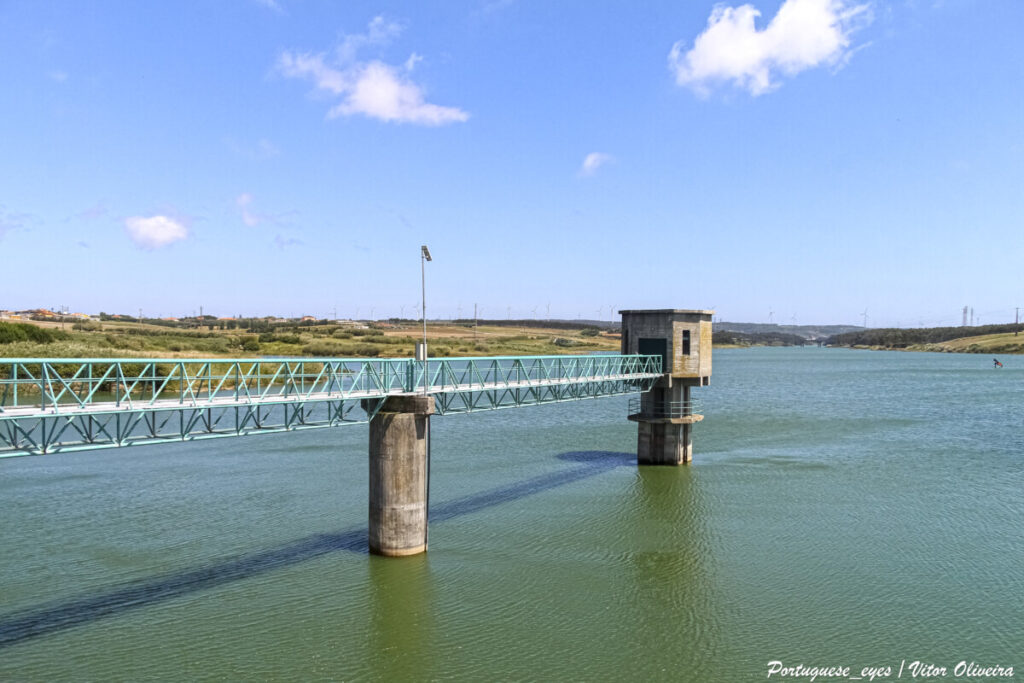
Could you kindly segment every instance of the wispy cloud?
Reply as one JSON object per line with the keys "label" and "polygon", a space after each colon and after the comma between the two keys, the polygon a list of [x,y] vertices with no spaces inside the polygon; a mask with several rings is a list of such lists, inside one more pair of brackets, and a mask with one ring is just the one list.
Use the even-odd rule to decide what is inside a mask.
{"label": "wispy cloud", "polygon": [[593,152],[585,156],[578,174],[582,176],[592,176],[602,166],[614,160],[612,156],[605,153]]}
{"label": "wispy cloud", "polygon": [[294,237],[286,237],[278,233],[274,238],[274,244],[279,250],[283,250],[289,247],[295,246],[299,246],[303,244],[302,240]]}
{"label": "wispy cloud", "polygon": [[68,79],[68,75],[65,71],[59,70],[53,70],[47,74],[49,78],[55,82],[60,83],[64,83]]}
{"label": "wispy cloud", "polygon": [[336,56],[339,63],[345,64],[355,62],[358,52],[366,47],[381,46],[386,45],[401,34],[403,27],[399,23],[387,20],[382,16],[378,15],[369,22],[366,33],[360,34],[346,34],[336,49]]}
{"label": "wispy cloud", "polygon": [[257,161],[266,160],[277,156],[281,153],[279,147],[269,140],[262,137],[253,144],[247,143],[243,143],[232,137],[226,137],[224,142],[232,151],[240,156],[250,160]]}
{"label": "wispy cloud", "polygon": [[415,68],[418,63],[423,60],[422,56],[416,53],[412,53],[409,57],[404,64],[404,68],[406,71],[411,73]]}
{"label": "wispy cloud", "polygon": [[10,212],[2,205],[0,205],[0,240],[7,234],[23,227],[32,218],[29,214]]}
{"label": "wispy cloud", "polygon": [[124,223],[127,233],[134,243],[141,248],[150,250],[164,247],[187,238],[189,233],[186,227],[181,222],[163,215],[156,215],[149,217],[136,216],[125,219]]}
{"label": "wispy cloud", "polygon": [[280,3],[276,0],[253,0],[258,4],[266,8],[270,9],[279,13],[284,13],[284,9]]}
{"label": "wispy cloud", "polygon": [[253,227],[259,224],[260,218],[252,212],[249,208],[252,202],[252,196],[247,193],[243,193],[236,198],[236,205],[241,214],[243,222],[248,226]]}
{"label": "wispy cloud", "polygon": [[101,202],[99,202],[73,215],[72,218],[82,220],[95,220],[106,216],[109,212],[106,206]]}
{"label": "wispy cloud", "polygon": [[476,14],[488,14],[501,11],[515,4],[515,0],[488,0],[481,5],[478,9],[473,12]]}
{"label": "wispy cloud", "polygon": [[708,96],[712,84],[729,82],[756,97],[780,87],[779,76],[793,76],[804,70],[820,66],[840,66],[851,56],[851,33],[873,20],[869,4],[854,4],[848,0],[785,0],[766,28],[758,30],[754,21],[762,15],[753,5],[745,4],[735,8],[719,5],[713,9],[705,29],[694,41],[692,48],[684,52],[684,40],[674,44],[667,59],[679,85],[689,87],[701,96]]}
{"label": "wispy cloud", "polygon": [[339,103],[329,109],[328,118],[358,115],[389,122],[436,126],[468,120],[469,114],[461,109],[427,102],[423,88],[411,80],[410,74],[423,57],[413,52],[401,67],[378,60],[357,61],[357,53],[365,47],[383,45],[389,42],[401,32],[400,26],[377,16],[369,25],[366,33],[345,36],[332,58],[323,53],[317,54],[285,51],[278,57],[277,70],[287,77],[311,80],[318,91],[341,98]]}
{"label": "wispy cloud", "polygon": [[235,200],[235,204],[245,225],[252,227],[265,223],[281,226],[285,226],[289,224],[289,217],[297,213],[293,211],[284,213],[275,214],[255,211],[253,207],[254,199],[252,195],[246,192],[239,195]]}

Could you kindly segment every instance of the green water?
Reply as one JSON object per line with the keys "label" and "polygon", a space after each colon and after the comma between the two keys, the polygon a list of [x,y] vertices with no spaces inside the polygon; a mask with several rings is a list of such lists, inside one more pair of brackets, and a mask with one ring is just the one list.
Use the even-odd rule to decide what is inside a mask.
{"label": "green water", "polygon": [[995,371],[988,357],[805,349],[716,351],[712,386],[698,391],[708,417],[695,431],[695,464],[684,468],[637,468],[634,463],[636,425],[625,421],[626,397],[434,419],[430,554],[396,561],[364,553],[367,498],[366,427],[0,460],[0,680],[329,680],[446,679],[767,681],[767,664],[868,667],[924,661],[951,668],[960,660],[1024,668],[1024,358],[1004,358],[1006,369]]}

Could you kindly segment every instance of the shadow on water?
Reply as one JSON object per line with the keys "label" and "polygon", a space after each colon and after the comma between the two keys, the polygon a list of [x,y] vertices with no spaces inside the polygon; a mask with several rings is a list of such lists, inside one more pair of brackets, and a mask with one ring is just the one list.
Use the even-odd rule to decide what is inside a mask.
{"label": "shadow on water", "polygon": [[[49,634],[150,605],[219,586],[311,560],[338,551],[367,554],[367,527],[361,526],[334,533],[317,534],[272,549],[230,558],[206,566],[135,582],[100,593],[41,606],[0,618],[0,649],[40,636]],[[437,523],[586,479],[625,465],[635,465],[635,454],[595,451],[561,453],[556,458],[578,465],[570,469],[547,474],[432,506],[430,513],[430,523]]]}

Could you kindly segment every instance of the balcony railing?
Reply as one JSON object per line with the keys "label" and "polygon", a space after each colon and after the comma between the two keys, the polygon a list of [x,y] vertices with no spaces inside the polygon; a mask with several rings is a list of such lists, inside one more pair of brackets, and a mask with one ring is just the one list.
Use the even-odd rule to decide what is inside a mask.
{"label": "balcony railing", "polygon": [[643,397],[629,399],[629,415],[653,419],[676,419],[703,414],[703,404],[700,400],[677,401],[658,401],[647,399]]}

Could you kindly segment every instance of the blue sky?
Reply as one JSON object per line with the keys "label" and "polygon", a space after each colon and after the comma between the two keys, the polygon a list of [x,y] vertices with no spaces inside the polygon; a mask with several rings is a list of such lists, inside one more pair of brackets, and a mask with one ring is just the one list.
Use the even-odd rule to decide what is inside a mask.
{"label": "blue sky", "polygon": [[419,244],[429,244],[435,260],[428,265],[428,316],[468,316],[477,302],[486,317],[609,317],[611,308],[714,307],[723,320],[829,323],[884,325],[959,324],[961,306],[971,305],[981,323],[1007,322],[1022,305],[1024,185],[1024,4],[1016,0],[865,2],[826,0],[610,3],[497,0],[433,3],[230,0],[215,2],[48,2],[0,0],[0,309],[66,305],[73,310],[189,315],[199,308],[218,315],[412,316],[419,297]]}

